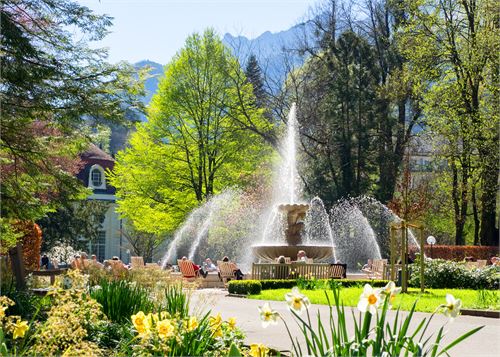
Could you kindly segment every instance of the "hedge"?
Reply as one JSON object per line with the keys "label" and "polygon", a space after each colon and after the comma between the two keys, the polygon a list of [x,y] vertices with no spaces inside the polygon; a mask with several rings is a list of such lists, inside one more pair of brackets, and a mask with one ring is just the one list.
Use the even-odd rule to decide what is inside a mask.
{"label": "hedge", "polygon": [[256,280],[231,280],[228,284],[228,292],[232,294],[246,295],[251,294],[256,295],[261,293],[262,287],[260,282]]}
{"label": "hedge", "polygon": [[443,245],[436,245],[432,246],[432,250],[430,245],[425,245],[424,248],[425,255],[428,257],[448,260],[461,261],[467,257],[471,257],[475,260],[479,259],[483,260],[485,259],[489,261],[491,257],[499,255],[499,246],[465,246]]}
{"label": "hedge", "polygon": [[[229,282],[228,289],[229,293],[246,295],[251,294],[255,295],[260,293],[261,290],[290,289],[297,285],[297,280],[293,279],[287,280],[232,280]],[[369,283],[372,287],[383,287],[387,284],[388,280],[376,280],[362,279],[358,280],[344,279],[334,279],[334,281],[340,284],[344,287],[362,286]],[[325,279],[319,279],[317,285],[328,287],[329,280]]]}

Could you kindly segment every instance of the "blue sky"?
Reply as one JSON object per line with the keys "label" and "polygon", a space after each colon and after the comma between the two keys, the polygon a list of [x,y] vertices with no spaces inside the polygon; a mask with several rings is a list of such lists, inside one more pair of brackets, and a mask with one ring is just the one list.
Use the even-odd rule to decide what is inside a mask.
{"label": "blue sky", "polygon": [[164,64],[182,47],[186,37],[193,32],[201,31],[205,28],[210,26],[214,28],[222,35],[227,32],[236,35],[243,35],[250,38],[254,38],[266,31],[277,32],[287,29],[303,20],[309,8],[315,5],[316,0],[142,0],[77,0],[82,4],[101,14],[107,14],[114,17],[114,24],[109,35],[100,43],[100,47],[109,47],[110,62],[125,60],[132,62],[147,59]]}

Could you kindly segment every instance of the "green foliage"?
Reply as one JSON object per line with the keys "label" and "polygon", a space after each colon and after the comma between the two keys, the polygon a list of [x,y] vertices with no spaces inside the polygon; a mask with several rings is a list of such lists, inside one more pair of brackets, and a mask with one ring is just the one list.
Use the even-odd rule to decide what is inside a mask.
{"label": "green foliage", "polygon": [[164,293],[165,291],[165,297],[162,310],[168,312],[172,316],[179,316],[180,318],[184,318],[188,317],[189,313],[189,298],[183,290],[182,284],[174,284],[166,287]]}
{"label": "green foliage", "polygon": [[247,295],[251,294],[256,295],[254,294],[259,294],[262,289],[261,282],[253,280],[231,280],[228,284],[228,292],[234,294]]}
{"label": "green foliage", "polygon": [[[480,269],[473,269],[467,268],[465,262],[456,262],[439,259],[427,260],[425,264],[424,275],[425,286],[431,288],[451,288],[484,289],[498,289],[500,280],[500,268],[495,266],[490,266]],[[419,270],[411,272],[409,283],[410,286],[416,287],[420,286],[420,277]]]}
{"label": "green foliage", "polygon": [[[271,279],[269,280],[245,280],[242,282],[259,282],[262,290],[286,289],[290,289],[297,285],[302,289],[311,289],[309,290],[328,288],[334,285],[336,286],[349,287],[361,287],[366,284],[370,284],[375,287],[382,287],[386,285],[388,281],[384,280],[377,280],[361,279],[357,280],[341,279],[303,279],[304,283],[311,287],[300,287],[299,284],[300,279]],[[230,281],[230,286],[233,282],[236,286],[239,281]],[[312,283],[306,283],[306,281],[310,281]]]}
{"label": "green foliage", "polygon": [[251,85],[247,81],[238,62],[212,30],[208,30],[201,34],[194,34],[187,38],[185,45],[166,67],[165,76],[161,79],[158,91],[153,98],[148,113],[148,122],[139,125],[130,140],[130,147],[118,155],[114,173],[110,178],[112,184],[118,189],[119,211],[132,220],[138,230],[159,234],[172,232],[185,217],[187,213],[198,204],[227,187],[246,183],[247,176],[256,170],[257,165],[270,151],[259,136],[246,128],[255,126],[263,130],[271,125],[262,118],[262,110],[256,107]]}
{"label": "green foliage", "polygon": [[112,322],[122,323],[129,321],[131,314],[141,311],[149,312],[154,310],[154,304],[149,297],[149,291],[125,280],[101,280],[99,285],[93,286],[90,295],[94,299],[101,305],[104,313]]}
{"label": "green foliage", "polygon": [[1,15],[2,29],[2,84],[0,91],[2,110],[0,149],[2,217],[8,219],[30,220],[37,220],[55,209],[59,203],[82,197],[81,185],[74,176],[78,169],[77,154],[84,149],[87,141],[81,129],[92,117],[94,122],[121,121],[125,108],[142,106],[136,94],[140,93],[139,82],[135,80],[133,67],[123,63],[112,65],[105,62],[107,51],[89,46],[89,42],[102,40],[112,22],[109,16],[96,15],[88,8],[72,1],[58,0],[7,0],[2,3]]}
{"label": "green foliage", "polygon": [[[93,242],[97,240],[100,229],[106,213],[109,208],[109,203],[103,201],[89,200],[83,200],[76,202],[66,202],[57,208],[55,212],[50,213],[45,217],[37,221],[43,233],[42,247],[42,251],[47,252],[56,245],[69,245],[77,249],[85,250],[88,246],[89,241]],[[81,240],[82,236],[85,240]]]}

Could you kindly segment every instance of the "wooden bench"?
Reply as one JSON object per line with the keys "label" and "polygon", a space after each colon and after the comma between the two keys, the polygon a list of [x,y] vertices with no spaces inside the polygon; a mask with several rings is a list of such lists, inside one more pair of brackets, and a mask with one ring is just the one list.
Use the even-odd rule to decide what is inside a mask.
{"label": "wooden bench", "polygon": [[32,271],[28,271],[28,273],[32,274],[34,276],[46,276],[50,277],[50,283],[52,286],[55,282],[55,277],[58,275],[64,274],[67,270],[67,268],[64,269],[60,268],[59,269],[39,270]]}
{"label": "wooden bench", "polygon": [[340,264],[336,263],[338,264],[332,264],[330,265],[329,276],[330,279],[344,279],[348,276],[346,275],[347,271],[347,264]]}

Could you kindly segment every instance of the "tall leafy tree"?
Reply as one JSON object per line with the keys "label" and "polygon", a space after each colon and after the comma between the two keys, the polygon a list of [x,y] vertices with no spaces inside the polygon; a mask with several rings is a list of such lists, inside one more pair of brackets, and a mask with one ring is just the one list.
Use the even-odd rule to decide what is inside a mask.
{"label": "tall leafy tree", "polygon": [[[2,168],[1,196],[2,204],[2,234],[10,231],[10,223],[14,220],[34,220],[42,217],[57,206],[57,202],[78,197],[79,185],[73,177],[76,153],[83,148],[80,132],[85,117],[92,117],[97,121],[118,121],[122,116],[123,108],[141,105],[134,97],[139,88],[132,74],[132,68],[124,64],[112,65],[105,62],[106,50],[89,48],[88,42],[103,39],[111,22],[111,18],[94,14],[91,10],[72,1],[60,0],[7,0],[2,2],[0,10],[1,30],[1,52],[2,84],[0,88],[1,114],[0,129],[2,134],[0,140],[0,156]],[[78,33],[80,38],[75,38],[74,33]]]}
{"label": "tall leafy tree", "polygon": [[259,134],[247,128],[251,127],[262,128],[270,124],[262,116],[262,110],[255,106],[254,94],[237,60],[224,46],[213,30],[207,30],[202,34],[195,34],[188,37],[184,46],[166,67],[165,76],[161,80],[148,112],[148,123],[141,125],[131,139],[131,147],[117,157],[117,164],[111,179],[118,191],[120,210],[133,221],[137,229],[153,233],[167,232],[175,229],[179,222],[191,208],[229,185],[241,184],[246,174],[254,171],[268,149]]}
{"label": "tall leafy tree", "polygon": [[[495,227],[498,189],[499,158],[498,153],[499,125],[498,96],[499,40],[499,28],[495,2],[490,0],[426,0],[417,2],[406,1],[402,4],[409,15],[401,37],[401,47],[410,62],[408,66],[415,79],[415,88],[421,92],[425,101],[425,114],[441,145],[441,153],[448,161],[452,178],[452,196],[455,219],[455,240],[457,244],[465,244],[464,227],[472,199],[475,220],[478,221],[480,207],[480,242],[485,245],[498,244],[498,231]],[[479,205],[476,200],[480,193]]]}

